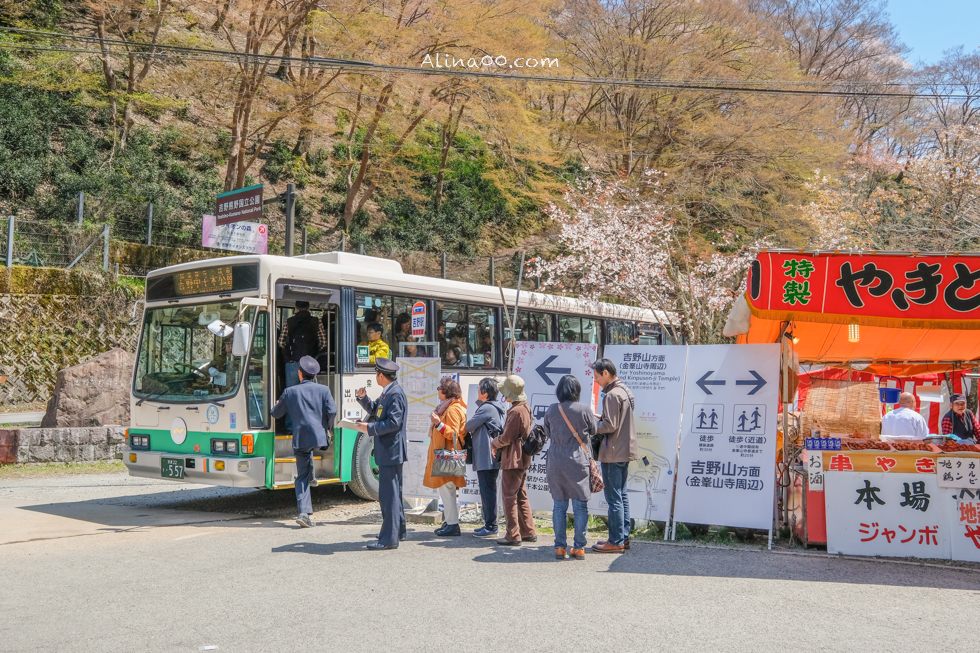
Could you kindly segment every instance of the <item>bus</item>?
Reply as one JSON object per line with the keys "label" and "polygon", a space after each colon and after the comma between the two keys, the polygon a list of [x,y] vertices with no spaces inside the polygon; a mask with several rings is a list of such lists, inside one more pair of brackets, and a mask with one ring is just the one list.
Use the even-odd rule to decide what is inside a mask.
{"label": "bus", "polygon": [[[367,345],[367,329],[379,330],[392,358],[418,355],[416,341],[432,343],[429,355],[441,357],[443,373],[459,380],[466,398],[469,386],[487,376],[504,377],[509,340],[594,343],[601,347],[608,344],[665,344],[664,333],[652,311],[522,290],[513,334],[503,312],[504,300],[512,313],[517,291],[498,287],[405,274],[397,261],[342,252],[332,252],[291,257],[247,255],[191,262],[157,270],[148,274],[131,397],[131,420],[124,459],[130,475],[193,483],[270,489],[293,488],[296,471],[290,436],[270,412],[285,385],[285,360],[277,345],[281,327],[303,300],[324,326],[328,344],[318,357],[322,370],[316,381],[329,387],[337,402],[340,419],[355,420],[364,416],[353,391],[366,386],[371,397],[380,395]],[[336,428],[331,448],[315,452],[314,472],[319,483],[344,484],[363,499],[378,499],[378,485],[372,439],[356,431]]]}

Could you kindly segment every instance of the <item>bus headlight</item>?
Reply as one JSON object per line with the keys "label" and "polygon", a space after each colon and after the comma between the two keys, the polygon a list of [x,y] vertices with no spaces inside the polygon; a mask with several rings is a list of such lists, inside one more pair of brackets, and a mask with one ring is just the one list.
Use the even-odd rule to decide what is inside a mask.
{"label": "bus headlight", "polygon": [[238,471],[243,473],[248,472],[249,468],[249,463],[247,460],[243,460],[238,462]]}

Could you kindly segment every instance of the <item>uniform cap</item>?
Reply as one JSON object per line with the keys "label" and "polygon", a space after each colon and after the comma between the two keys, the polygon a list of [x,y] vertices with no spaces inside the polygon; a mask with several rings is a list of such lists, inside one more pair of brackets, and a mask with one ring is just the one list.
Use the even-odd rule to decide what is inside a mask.
{"label": "uniform cap", "polygon": [[300,359],[299,364],[300,368],[308,375],[315,376],[320,373],[320,366],[317,360],[310,356],[304,356]]}
{"label": "uniform cap", "polygon": [[388,374],[397,373],[401,367],[389,359],[382,357],[376,357],[376,371]]}

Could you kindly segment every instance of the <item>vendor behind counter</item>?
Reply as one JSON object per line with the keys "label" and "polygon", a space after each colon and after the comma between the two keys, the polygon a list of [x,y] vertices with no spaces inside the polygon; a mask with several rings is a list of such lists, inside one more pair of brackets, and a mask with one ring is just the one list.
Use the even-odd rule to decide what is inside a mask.
{"label": "vendor behind counter", "polygon": [[980,426],[975,415],[966,406],[966,397],[960,393],[955,393],[950,397],[951,409],[942,417],[941,428],[942,434],[955,436],[964,443],[977,444],[977,435],[980,431]]}
{"label": "vendor behind counter", "polygon": [[880,439],[885,442],[894,442],[912,440],[923,440],[930,434],[926,421],[915,409],[915,396],[908,392],[901,392],[899,399],[899,407],[887,413],[882,417]]}

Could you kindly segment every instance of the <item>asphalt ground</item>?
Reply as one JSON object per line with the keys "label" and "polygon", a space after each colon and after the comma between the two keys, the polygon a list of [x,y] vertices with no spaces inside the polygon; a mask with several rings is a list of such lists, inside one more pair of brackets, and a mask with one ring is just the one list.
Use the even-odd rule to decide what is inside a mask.
{"label": "asphalt ground", "polygon": [[335,486],[315,489],[317,529],[299,529],[292,521],[292,494],[175,485],[118,474],[10,480],[0,485],[0,651],[467,651],[471,650],[544,651],[973,651],[980,636],[980,572],[964,568],[771,552],[753,548],[707,547],[638,542],[624,555],[587,554],[585,561],[555,561],[549,536],[541,535],[538,544],[506,549],[471,536],[436,539],[430,526],[410,525],[409,539],[395,551],[371,552],[364,548],[378,529],[376,504],[362,502]]}

